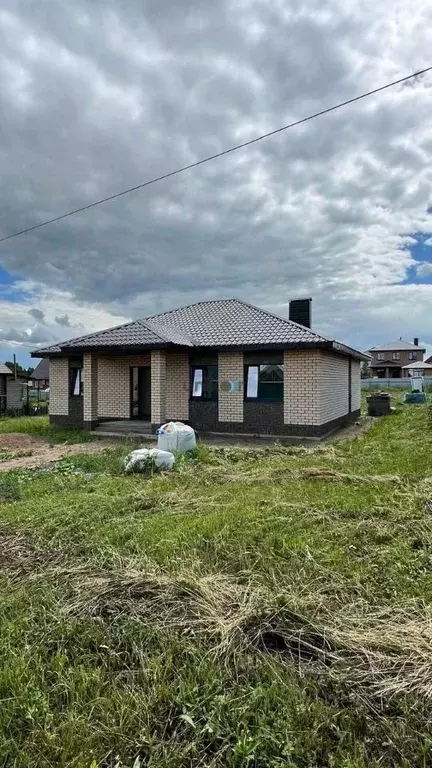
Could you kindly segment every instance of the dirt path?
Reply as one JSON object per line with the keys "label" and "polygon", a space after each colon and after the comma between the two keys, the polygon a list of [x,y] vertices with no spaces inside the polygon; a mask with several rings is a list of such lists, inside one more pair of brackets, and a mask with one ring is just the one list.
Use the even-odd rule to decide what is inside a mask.
{"label": "dirt path", "polygon": [[71,455],[79,453],[89,453],[100,452],[106,448],[111,447],[114,443],[106,441],[102,447],[98,441],[85,443],[56,445],[51,447],[45,439],[39,437],[16,433],[0,435],[0,451],[2,450],[21,452],[31,452],[31,455],[17,457],[8,459],[4,461],[0,461],[0,472],[15,469],[27,469],[42,466],[54,462]]}

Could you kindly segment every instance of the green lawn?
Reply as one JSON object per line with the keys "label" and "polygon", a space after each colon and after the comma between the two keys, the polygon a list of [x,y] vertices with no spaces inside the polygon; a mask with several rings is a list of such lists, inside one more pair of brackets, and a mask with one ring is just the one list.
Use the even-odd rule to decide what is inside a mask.
{"label": "green lawn", "polygon": [[0,434],[11,433],[23,433],[43,437],[53,444],[68,442],[75,443],[86,442],[93,439],[91,432],[84,430],[66,429],[62,429],[49,424],[48,416],[28,416],[19,418],[13,417],[8,417],[0,418]]}
{"label": "green lawn", "polygon": [[[120,445],[103,453],[73,456],[46,470],[5,472],[0,478],[0,765],[16,768],[66,766],[76,768],[188,768],[228,766],[235,768],[367,768],[432,765],[432,503],[432,426],[425,406],[399,406],[394,414],[377,422],[360,438],[307,448],[199,448],[195,457],[179,459],[175,472],[146,477],[122,475],[122,459],[131,446]],[[46,422],[31,418],[31,428],[48,435]]]}

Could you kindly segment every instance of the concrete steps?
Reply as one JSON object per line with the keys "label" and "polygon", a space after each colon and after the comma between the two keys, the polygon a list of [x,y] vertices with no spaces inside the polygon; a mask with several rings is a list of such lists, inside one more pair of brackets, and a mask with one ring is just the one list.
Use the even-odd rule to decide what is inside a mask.
{"label": "concrete steps", "polygon": [[125,420],[123,421],[115,420],[100,423],[91,433],[97,437],[116,437],[120,438],[129,437],[142,437],[149,440],[156,440],[157,436],[155,435],[150,422],[142,421],[131,421]]}

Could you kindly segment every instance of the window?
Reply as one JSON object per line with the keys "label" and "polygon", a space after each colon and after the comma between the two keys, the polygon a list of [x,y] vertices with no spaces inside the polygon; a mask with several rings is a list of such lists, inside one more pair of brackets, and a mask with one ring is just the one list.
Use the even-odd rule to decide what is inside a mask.
{"label": "window", "polygon": [[203,365],[201,366],[192,366],[191,371],[191,399],[214,400],[218,399],[218,365]]}
{"label": "window", "polygon": [[400,360],[400,352],[393,352],[392,355],[392,359],[395,360]]}
{"label": "window", "polygon": [[70,370],[70,391],[69,389],[70,396],[79,396],[83,394],[83,386],[82,367],[71,367]]}
{"label": "window", "polygon": [[377,355],[377,360],[380,361],[384,360],[384,353],[382,352],[378,352]]}
{"label": "window", "polygon": [[283,378],[284,374],[283,365],[277,364],[262,364],[260,365],[245,365],[245,398],[248,400],[258,400],[272,402],[283,402]]}
{"label": "window", "polygon": [[410,351],[409,354],[409,360],[415,361],[416,359],[417,361],[417,353],[414,351]]}

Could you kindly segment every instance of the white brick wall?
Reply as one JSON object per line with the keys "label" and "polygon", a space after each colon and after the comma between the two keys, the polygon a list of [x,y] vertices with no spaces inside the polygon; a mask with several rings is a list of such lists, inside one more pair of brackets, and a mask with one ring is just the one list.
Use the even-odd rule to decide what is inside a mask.
{"label": "white brick wall", "polygon": [[98,396],[97,414],[98,418],[130,418],[130,367],[150,365],[150,354],[131,356],[98,356],[97,389]]}
{"label": "white brick wall", "polygon": [[284,352],[284,424],[319,425],[321,421],[319,394],[319,376],[320,354],[319,350],[293,350]]}
{"label": "white brick wall", "polygon": [[83,413],[84,421],[96,421],[98,414],[98,359],[96,355],[88,353],[83,355]]}
{"label": "white brick wall", "polygon": [[50,394],[49,411],[50,415],[63,415],[67,416],[69,412],[69,364],[67,358],[50,358]]}
{"label": "white brick wall", "polygon": [[167,353],[166,360],[166,409],[165,418],[168,420],[187,420],[189,417],[189,390],[190,386],[189,371],[189,358],[187,353]]}
{"label": "white brick wall", "polygon": [[166,352],[163,350],[153,350],[151,353],[151,420],[152,424],[159,424],[165,422],[166,418]]}
{"label": "white brick wall", "polygon": [[351,394],[352,398],[351,407],[352,411],[360,410],[361,405],[361,365],[360,361],[356,360],[351,360]]}
{"label": "white brick wall", "polygon": [[[349,358],[336,355],[320,350],[295,350],[284,352],[284,424],[319,425],[347,415],[349,411]],[[360,408],[360,363],[353,361],[351,389],[352,397],[352,411]]]}
{"label": "white brick wall", "polygon": [[325,352],[319,351],[318,379],[319,389],[318,400],[319,398],[320,425],[346,415],[349,411],[349,395],[348,391],[349,383],[349,358],[340,356]]}
{"label": "white brick wall", "polygon": [[[243,422],[243,400],[244,396],[243,389],[244,369],[242,352],[229,352],[227,353],[219,353],[218,360],[218,376],[219,384],[218,407],[218,420],[222,422]],[[238,392],[230,392],[229,381],[234,381],[238,382]]]}

